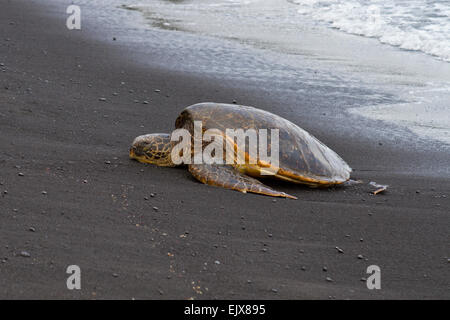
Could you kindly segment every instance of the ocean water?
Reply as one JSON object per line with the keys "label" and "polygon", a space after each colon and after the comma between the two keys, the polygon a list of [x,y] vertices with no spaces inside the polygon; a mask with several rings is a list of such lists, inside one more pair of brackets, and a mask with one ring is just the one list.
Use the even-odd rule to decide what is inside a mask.
{"label": "ocean water", "polygon": [[[205,41],[191,44],[183,43],[174,50],[174,54],[187,63],[184,71],[195,70],[218,77],[236,79],[240,77],[254,81],[260,88],[272,90],[275,86],[282,91],[289,90],[299,96],[299,101],[318,88],[330,88],[327,99],[336,101],[336,117],[340,117],[339,112],[375,120],[380,120],[408,130],[420,138],[435,140],[447,151],[450,143],[450,0],[263,0],[141,0],[119,6],[123,9],[140,12],[150,27],[166,31],[167,38],[180,32],[201,37]],[[242,48],[233,53],[232,46],[225,48],[213,39],[220,39],[242,43]],[[187,58],[194,50],[198,56],[196,62]],[[369,92],[363,96],[352,93],[358,91]],[[304,92],[305,85],[309,86],[311,92]]]}
{"label": "ocean water", "polygon": [[[253,32],[261,31],[266,23],[279,23],[284,27],[300,26],[302,20],[312,20],[348,33],[377,39],[382,43],[408,50],[420,51],[446,61],[450,61],[450,0],[276,0],[168,0],[162,1],[144,0],[129,6],[139,8],[146,8],[146,12],[161,13],[177,18],[174,22],[188,22],[187,28],[195,28],[196,21],[188,18],[205,16],[214,17],[217,25],[223,27],[224,31],[232,35],[234,30],[233,25],[227,25],[228,21],[247,19],[260,27],[253,28]],[[162,22],[160,26],[171,28],[170,22]],[[282,2],[289,2],[294,5],[288,7]]]}
{"label": "ocean water", "polygon": [[[450,64],[448,60],[449,24],[448,10],[450,1],[404,0],[205,0],[76,0],[82,11],[83,29],[89,31],[93,29],[92,36],[106,32],[108,37],[116,37],[127,43],[130,60],[135,52],[138,63],[147,63],[139,54],[153,57],[148,62],[153,66],[160,64],[161,68],[214,79],[233,87],[268,93],[291,120],[303,125],[306,129],[327,128],[328,133],[344,137],[357,135],[362,137],[361,143],[374,140],[388,142],[410,150],[417,148],[450,153]],[[302,114],[307,107],[311,121],[302,123]],[[47,0],[65,4],[67,0]]]}
{"label": "ocean water", "polygon": [[445,0],[290,0],[299,6],[297,10],[300,14],[310,17],[315,20],[325,22],[330,26],[349,33],[378,39],[382,43],[397,46],[403,49],[420,51],[450,62],[450,0]]}

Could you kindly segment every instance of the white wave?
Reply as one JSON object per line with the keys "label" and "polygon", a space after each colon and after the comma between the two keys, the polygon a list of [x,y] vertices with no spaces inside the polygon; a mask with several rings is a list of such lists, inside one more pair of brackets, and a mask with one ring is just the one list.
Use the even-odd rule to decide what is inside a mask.
{"label": "white wave", "polygon": [[298,12],[308,16],[317,21],[328,22],[330,26],[352,34],[376,38],[381,42],[409,50],[421,51],[450,62],[450,0],[437,1],[423,0],[331,0],[290,0],[299,5]]}

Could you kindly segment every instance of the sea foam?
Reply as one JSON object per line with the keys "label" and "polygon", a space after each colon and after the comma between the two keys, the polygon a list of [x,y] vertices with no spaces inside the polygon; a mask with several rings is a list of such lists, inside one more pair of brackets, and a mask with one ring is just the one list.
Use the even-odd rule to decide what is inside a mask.
{"label": "sea foam", "polygon": [[418,0],[374,0],[370,1],[364,0],[291,0],[292,3],[298,4],[298,12],[315,20],[328,23],[332,27],[353,34],[369,37],[377,38],[380,42],[399,47],[403,49],[420,51],[450,62],[450,1],[446,0],[440,1]]}

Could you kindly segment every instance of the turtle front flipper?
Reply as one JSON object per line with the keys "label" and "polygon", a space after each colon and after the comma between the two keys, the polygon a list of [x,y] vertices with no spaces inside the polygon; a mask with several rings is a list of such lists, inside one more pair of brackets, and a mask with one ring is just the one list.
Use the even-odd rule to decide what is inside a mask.
{"label": "turtle front flipper", "polygon": [[189,170],[196,179],[205,184],[236,190],[244,193],[248,192],[266,195],[270,196],[297,199],[297,198],[291,195],[271,189],[270,187],[266,186],[259,181],[242,173],[230,166],[223,165],[195,164],[189,164]]}

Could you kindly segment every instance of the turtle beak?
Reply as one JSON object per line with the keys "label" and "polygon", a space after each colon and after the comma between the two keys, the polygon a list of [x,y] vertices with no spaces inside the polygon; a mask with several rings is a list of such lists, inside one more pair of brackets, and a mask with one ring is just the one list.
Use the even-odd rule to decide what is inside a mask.
{"label": "turtle beak", "polygon": [[129,153],[129,155],[130,159],[134,159],[136,158],[135,153],[134,147],[131,147]]}

